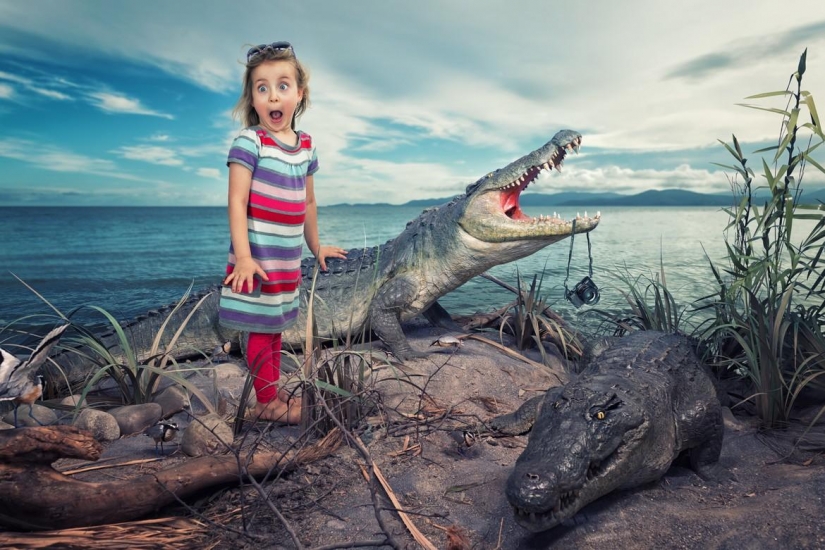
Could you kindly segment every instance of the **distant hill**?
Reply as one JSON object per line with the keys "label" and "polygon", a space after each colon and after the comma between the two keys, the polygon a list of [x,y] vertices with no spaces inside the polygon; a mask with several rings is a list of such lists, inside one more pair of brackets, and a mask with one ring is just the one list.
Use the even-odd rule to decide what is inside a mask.
{"label": "distant hill", "polygon": [[[616,193],[563,192],[554,194],[528,193],[521,195],[520,202],[522,206],[663,206],[716,206],[723,207],[732,205],[733,199],[731,193],[709,194],[698,193],[679,189],[651,190],[633,195],[623,195]],[[407,202],[402,206],[414,206],[424,208],[440,205],[449,201],[454,197],[446,197],[438,199],[420,199]],[[825,202],[825,188],[802,194],[801,202],[810,203]],[[760,191],[755,198],[759,202],[766,200],[766,194]]]}

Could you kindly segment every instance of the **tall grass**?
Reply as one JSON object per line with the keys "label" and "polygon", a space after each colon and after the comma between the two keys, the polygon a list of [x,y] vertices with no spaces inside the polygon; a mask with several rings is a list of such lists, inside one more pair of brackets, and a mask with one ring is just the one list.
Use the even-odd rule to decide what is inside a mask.
{"label": "tall grass", "polygon": [[[759,94],[745,98],[758,100],[783,98],[785,107],[766,107],[749,104],[743,106],[777,115],[782,119],[776,145],[757,150],[753,154],[772,153],[767,159],[761,157],[760,185],[735,135],[730,144],[722,142],[735,161],[733,165],[718,165],[735,172],[731,180],[737,205],[726,210],[730,220],[726,229],[726,266],[709,261],[718,290],[701,306],[714,314],[701,328],[700,335],[707,347],[707,360],[718,369],[745,377],[753,387],[750,399],[765,426],[774,427],[786,421],[799,398],[806,394],[822,401],[825,396],[825,344],[824,327],[825,267],[822,261],[825,221],[822,204],[809,205],[800,203],[801,185],[806,168],[811,166],[825,174],[824,168],[811,157],[825,140],[813,96],[801,88],[806,66],[806,51],[800,58],[797,70],[790,76],[786,90]],[[813,227],[801,239],[794,232],[798,220],[813,220]],[[756,203],[756,190],[766,189],[771,194],[763,204]]]}
{"label": "tall grass", "polygon": [[[100,382],[107,377],[113,380],[119,393],[119,399],[112,399],[110,405],[151,403],[157,393],[160,382],[164,379],[170,380],[196,397],[213,413],[214,408],[206,396],[183,376],[183,371],[174,356],[183,351],[189,354],[195,352],[207,357],[206,353],[191,349],[181,350],[175,347],[189,321],[206,298],[201,298],[177,327],[173,335],[162,351],[160,345],[166,331],[171,329],[170,322],[174,316],[188,300],[191,286],[167,316],[154,336],[151,348],[147,350],[136,349],[118,321],[105,309],[92,305],[80,306],[66,315],[29,285],[18,278],[22,284],[36,295],[62,319],[71,323],[74,329],[72,334],[63,339],[61,346],[65,353],[71,354],[87,365],[91,373],[81,390],[81,398],[78,402],[78,407],[86,403],[87,395],[97,389]],[[88,308],[100,314],[111,328],[114,336],[114,342],[106,341],[82,325],[71,321],[71,317],[82,308]],[[61,378],[67,383],[66,391],[73,393],[75,388],[68,387],[68,382],[64,373]],[[49,380],[50,385],[59,386],[62,380]]]}
{"label": "tall grass", "polygon": [[511,308],[502,316],[499,332],[500,341],[504,340],[503,335],[506,331],[513,336],[515,346],[521,351],[534,346],[540,353],[544,364],[549,365],[551,360],[543,343],[547,339],[556,346],[566,359],[576,360],[582,357],[583,347],[577,333],[569,328],[557,315],[553,315],[541,291],[544,273],[539,277],[535,273],[527,290],[517,269],[517,288],[513,289],[517,297]]}
{"label": "tall grass", "polygon": [[619,313],[597,308],[590,309],[586,314],[599,316],[607,322],[613,336],[620,336],[639,330],[653,330],[671,333],[689,333],[685,321],[686,306],[679,304],[667,286],[663,262],[660,262],[660,271],[655,276],[641,275],[633,275],[627,267],[613,275],[624,285],[625,290],[619,290],[628,305],[629,310]]}

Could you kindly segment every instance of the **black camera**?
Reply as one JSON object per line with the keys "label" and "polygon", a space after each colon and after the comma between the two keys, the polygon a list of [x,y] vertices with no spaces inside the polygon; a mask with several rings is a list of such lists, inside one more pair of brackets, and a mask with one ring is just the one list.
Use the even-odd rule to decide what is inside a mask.
{"label": "black camera", "polygon": [[599,289],[590,277],[585,276],[572,290],[568,290],[565,295],[566,299],[572,303],[577,309],[584,305],[593,306],[599,302],[600,296]]}

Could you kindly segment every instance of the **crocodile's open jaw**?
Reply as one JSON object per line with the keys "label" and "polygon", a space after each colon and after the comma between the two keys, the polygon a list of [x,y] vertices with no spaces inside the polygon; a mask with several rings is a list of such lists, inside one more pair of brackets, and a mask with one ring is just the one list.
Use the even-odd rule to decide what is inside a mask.
{"label": "crocodile's open jaw", "polygon": [[523,222],[534,223],[540,222],[563,223],[561,219],[556,216],[541,216],[534,218],[526,215],[520,208],[519,199],[521,193],[534,181],[539,177],[544,170],[551,171],[555,168],[560,173],[567,150],[573,150],[577,152],[581,142],[581,136],[565,147],[556,147],[545,162],[537,166],[532,166],[514,181],[500,189],[500,202],[503,213],[510,219]]}
{"label": "crocodile's open jaw", "polygon": [[568,151],[578,151],[582,140],[581,135],[571,130],[562,130],[555,135],[551,141],[535,151],[486,176],[468,187],[466,192],[467,202],[465,214],[458,223],[468,235],[484,243],[524,243],[530,241],[540,242],[544,246],[569,236],[574,232],[579,233],[590,231],[599,224],[600,215],[591,218],[585,213],[583,217],[578,215],[573,219],[564,220],[556,213],[531,217],[522,211],[519,200],[521,193],[545,171],[556,169],[560,171]]}

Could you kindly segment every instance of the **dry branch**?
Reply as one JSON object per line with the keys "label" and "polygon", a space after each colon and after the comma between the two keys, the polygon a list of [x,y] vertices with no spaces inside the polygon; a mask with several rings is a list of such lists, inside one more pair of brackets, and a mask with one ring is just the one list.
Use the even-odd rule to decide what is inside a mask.
{"label": "dry branch", "polygon": [[0,446],[5,456],[14,456],[18,448],[27,456],[41,458],[40,462],[0,461],[0,527],[22,530],[62,529],[82,526],[118,523],[144,517],[181,498],[186,498],[207,489],[237,483],[241,475],[239,463],[244,464],[249,476],[265,477],[274,469],[291,470],[301,464],[329,455],[337,448],[337,444],[328,440],[298,452],[260,452],[250,455],[241,455],[241,461],[235,455],[211,456],[195,458],[164,470],[123,481],[93,483],[80,481],[68,477],[43,462],[42,457],[60,457],[67,448],[58,436],[62,432],[70,443],[68,447],[71,457],[78,457],[77,449],[88,450],[79,458],[93,458],[99,446],[89,434],[68,426],[18,429],[0,432]]}
{"label": "dry branch", "polygon": [[0,532],[0,547],[6,548],[29,549],[80,548],[92,550],[120,550],[124,548],[135,550],[165,550],[171,548],[210,548],[205,543],[208,534],[203,524],[195,520],[180,518],[161,518],[109,525],[29,533]]}

